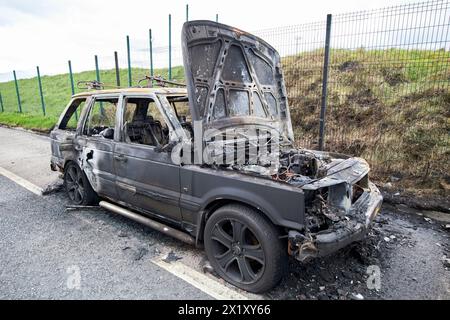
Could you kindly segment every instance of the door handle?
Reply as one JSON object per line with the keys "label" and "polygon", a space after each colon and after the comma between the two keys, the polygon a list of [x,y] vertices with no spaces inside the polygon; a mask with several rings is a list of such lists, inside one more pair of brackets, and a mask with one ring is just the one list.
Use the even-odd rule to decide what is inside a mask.
{"label": "door handle", "polygon": [[114,156],[114,159],[118,161],[125,162],[127,161],[127,158],[123,155],[118,155]]}

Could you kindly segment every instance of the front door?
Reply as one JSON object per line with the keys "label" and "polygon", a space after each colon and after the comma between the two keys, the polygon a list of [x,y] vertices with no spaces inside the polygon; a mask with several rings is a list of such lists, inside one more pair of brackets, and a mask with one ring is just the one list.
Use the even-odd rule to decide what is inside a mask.
{"label": "front door", "polygon": [[115,185],[115,173],[113,163],[114,139],[116,123],[116,113],[119,100],[118,95],[114,96],[102,96],[94,97],[90,104],[88,114],[82,129],[82,134],[77,137],[75,143],[75,147],[80,149],[80,163],[90,182],[94,189],[99,195],[109,197],[115,199],[117,196]]}
{"label": "front door", "polygon": [[161,113],[159,103],[155,97],[143,96],[124,96],[123,105],[120,140],[116,145],[114,153],[114,161],[117,177],[116,186],[120,200],[131,205],[175,222],[181,222],[181,212],[179,207],[180,191],[179,174],[180,170],[179,166],[172,163],[170,152],[163,150],[169,142],[169,128],[168,123]]}

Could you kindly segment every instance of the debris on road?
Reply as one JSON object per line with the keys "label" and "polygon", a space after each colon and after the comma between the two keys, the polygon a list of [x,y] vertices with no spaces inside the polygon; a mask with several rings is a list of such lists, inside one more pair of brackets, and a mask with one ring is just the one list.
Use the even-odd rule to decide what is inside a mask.
{"label": "debris on road", "polygon": [[443,261],[443,265],[447,268],[450,268],[450,258],[443,258],[442,261]]}
{"label": "debris on road", "polygon": [[358,300],[364,300],[364,296],[362,294],[358,293],[357,294],[353,293],[352,293],[351,297],[353,298],[351,299]]}
{"label": "debris on road", "polygon": [[169,263],[177,261],[183,258],[178,256],[172,251],[170,251],[164,259],[161,260],[167,263]]}
{"label": "debris on road", "polygon": [[214,268],[213,268],[208,260],[205,260],[205,261],[202,266],[202,271],[205,273],[214,273]]}
{"label": "debris on road", "polygon": [[134,260],[137,261],[141,260],[148,252],[148,249],[142,247],[137,250],[137,251],[134,255]]}
{"label": "debris on road", "polygon": [[42,195],[47,195],[59,192],[63,190],[63,182],[60,178],[52,183],[48,184],[44,189],[43,188]]}

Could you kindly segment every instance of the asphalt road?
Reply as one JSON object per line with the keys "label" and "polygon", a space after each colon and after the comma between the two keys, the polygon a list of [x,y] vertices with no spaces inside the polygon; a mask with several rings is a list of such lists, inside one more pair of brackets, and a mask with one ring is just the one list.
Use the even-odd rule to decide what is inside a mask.
{"label": "asphalt road", "polygon": [[[442,222],[426,219],[422,215],[402,212],[388,206],[384,207],[366,241],[343,250],[331,256],[302,265],[291,260],[289,273],[278,287],[264,295],[252,295],[233,288],[212,274],[203,273],[205,258],[203,252],[103,209],[67,210],[68,201],[63,191],[41,197],[0,174],[0,299],[168,299],[254,298],[263,299],[450,299],[450,269],[445,267],[442,261],[443,256],[450,256],[450,233],[441,226]],[[49,172],[50,146],[47,138],[22,131],[0,128],[0,167],[44,189],[47,184],[58,180],[58,175]],[[376,270],[372,276],[367,272]]]}

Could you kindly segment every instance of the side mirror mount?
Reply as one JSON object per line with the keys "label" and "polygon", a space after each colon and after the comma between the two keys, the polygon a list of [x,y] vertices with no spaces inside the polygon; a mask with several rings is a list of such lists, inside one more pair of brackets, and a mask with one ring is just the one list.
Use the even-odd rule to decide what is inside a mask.
{"label": "side mirror mount", "polygon": [[159,153],[162,152],[171,152],[176,145],[178,144],[178,141],[172,141],[167,144],[163,146],[157,146],[154,150]]}

